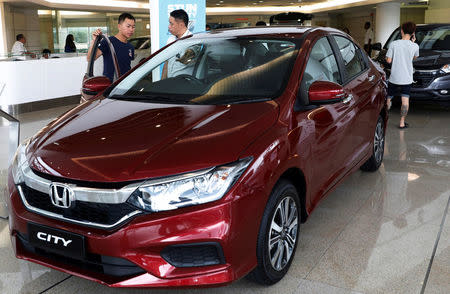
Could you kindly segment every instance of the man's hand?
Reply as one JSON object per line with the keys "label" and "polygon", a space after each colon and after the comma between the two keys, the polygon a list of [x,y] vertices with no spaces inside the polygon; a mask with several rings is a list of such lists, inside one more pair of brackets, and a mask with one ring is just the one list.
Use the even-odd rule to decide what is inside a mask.
{"label": "man's hand", "polygon": [[94,42],[97,37],[98,36],[102,34],[102,32],[100,28],[97,29],[97,30],[93,32],[92,37],[92,39]]}
{"label": "man's hand", "polygon": [[[93,46],[97,37],[97,36],[102,35],[102,32],[100,28],[97,29],[97,30],[93,32],[92,37],[92,41],[88,49],[87,58],[88,63],[90,61],[91,53],[92,55]],[[102,51],[101,50],[97,50],[96,53],[95,60],[100,56],[102,55]]]}

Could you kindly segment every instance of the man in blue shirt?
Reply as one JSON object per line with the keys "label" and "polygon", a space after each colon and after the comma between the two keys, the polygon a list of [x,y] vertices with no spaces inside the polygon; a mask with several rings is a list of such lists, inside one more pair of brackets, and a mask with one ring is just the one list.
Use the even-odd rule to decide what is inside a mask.
{"label": "man in blue shirt", "polygon": [[[134,34],[135,28],[135,19],[130,13],[123,13],[119,16],[118,23],[118,28],[119,32],[114,36],[109,37],[115,51],[120,72],[121,75],[129,71],[131,67],[130,63],[134,58],[134,47],[127,40]],[[103,75],[107,77],[112,81],[114,80],[114,74],[115,70],[114,67],[113,58],[107,42],[104,38],[100,43],[95,58],[96,59],[101,55],[103,55],[103,62],[104,66]],[[89,62],[92,53],[94,41],[98,35],[102,34],[101,30],[97,29],[93,34],[93,40],[89,48],[87,56]]]}

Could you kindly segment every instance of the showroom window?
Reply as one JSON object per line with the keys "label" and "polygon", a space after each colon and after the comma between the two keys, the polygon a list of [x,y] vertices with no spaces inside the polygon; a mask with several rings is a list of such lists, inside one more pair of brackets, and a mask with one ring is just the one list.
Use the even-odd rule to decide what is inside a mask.
{"label": "showroom window", "polygon": [[[120,13],[116,12],[98,12],[76,11],[50,10],[38,10],[40,26],[41,48],[49,48],[54,53],[64,53],[65,41],[68,34],[73,34],[78,54],[86,52],[92,40],[92,33],[98,28],[110,36],[115,35],[118,31],[117,24]],[[136,19],[136,27],[135,32],[132,38],[137,38],[149,35],[149,14],[132,14]]]}

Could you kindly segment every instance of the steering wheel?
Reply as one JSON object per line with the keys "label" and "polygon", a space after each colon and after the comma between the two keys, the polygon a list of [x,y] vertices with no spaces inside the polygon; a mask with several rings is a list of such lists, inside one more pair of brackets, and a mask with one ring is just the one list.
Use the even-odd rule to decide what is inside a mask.
{"label": "steering wheel", "polygon": [[193,83],[194,84],[201,86],[203,85],[203,82],[197,78],[191,75],[187,74],[180,74],[182,75],[177,75],[176,78],[181,78]]}

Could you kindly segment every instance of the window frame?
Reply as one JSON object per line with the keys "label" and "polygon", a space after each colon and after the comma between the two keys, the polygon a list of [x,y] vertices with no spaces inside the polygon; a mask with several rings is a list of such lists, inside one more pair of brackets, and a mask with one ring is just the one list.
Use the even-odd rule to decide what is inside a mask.
{"label": "window frame", "polygon": [[[328,36],[329,41],[332,45],[332,47],[337,58],[340,69],[343,76],[342,81],[343,81],[342,85],[344,86],[362,74],[369,70],[370,67],[364,53],[362,51],[363,49],[357,44],[350,39],[345,36],[338,34],[333,34]],[[355,54],[362,62],[361,63],[364,67],[360,72],[352,76],[349,76],[345,64],[344,60],[340,51],[339,46],[335,38],[340,37],[346,39],[354,45],[356,49]]]}
{"label": "window frame", "polygon": [[[302,90],[304,75],[306,71],[309,61],[311,57],[311,53],[313,49],[317,44],[317,42],[323,38],[327,40],[335,59],[340,80],[340,83],[335,83],[344,86],[344,76],[342,70],[340,56],[336,56],[336,46],[330,40],[330,35],[327,33],[323,33],[311,39],[311,44],[308,49],[307,55],[305,58],[304,65],[301,73],[300,74],[299,84],[297,92],[297,97],[295,101],[294,107],[294,111],[299,111],[309,107],[308,105],[311,105],[306,90],[306,93]],[[316,107],[314,104],[312,107]]]}

